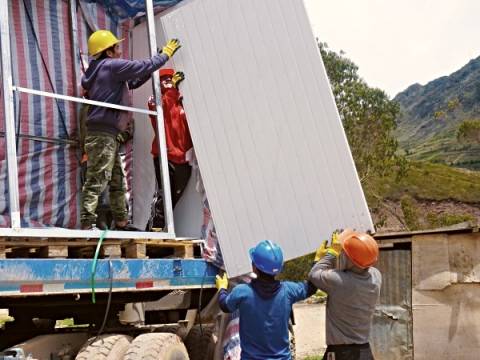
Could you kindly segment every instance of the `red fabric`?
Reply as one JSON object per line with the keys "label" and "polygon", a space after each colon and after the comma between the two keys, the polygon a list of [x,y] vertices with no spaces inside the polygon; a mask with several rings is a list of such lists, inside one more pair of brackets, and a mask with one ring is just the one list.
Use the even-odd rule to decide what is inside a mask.
{"label": "red fabric", "polygon": [[[179,92],[176,88],[167,88],[162,93],[162,103],[165,127],[168,158],[169,161],[178,164],[182,164],[187,162],[185,155],[188,150],[192,148],[192,142],[185,113],[181,101],[181,96]],[[152,144],[151,152],[154,157],[159,156],[159,151],[157,143],[157,129],[155,116],[150,116],[151,121],[155,134]],[[148,109],[155,111],[155,104],[153,96],[148,101]]]}

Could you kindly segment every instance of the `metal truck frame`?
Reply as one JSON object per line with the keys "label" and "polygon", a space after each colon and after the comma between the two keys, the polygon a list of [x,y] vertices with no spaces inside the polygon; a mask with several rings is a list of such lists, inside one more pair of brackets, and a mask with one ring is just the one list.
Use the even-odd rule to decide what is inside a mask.
{"label": "metal truck frame", "polygon": [[[22,242],[28,246],[46,248],[48,258],[6,258],[7,247],[0,245],[0,308],[6,308],[15,321],[6,323],[0,331],[0,350],[24,341],[25,343],[5,351],[0,358],[17,359],[32,356],[36,358],[59,358],[60,354],[74,356],[89,336],[115,332],[134,336],[146,332],[171,331],[185,338],[195,321],[203,321],[198,316],[200,310],[207,305],[215,293],[214,279],[218,269],[201,258],[201,241],[189,239],[175,239],[171,194],[168,190],[163,192],[167,227],[165,231],[156,233],[108,231],[87,231],[57,228],[22,228],[20,219],[19,189],[17,164],[14,103],[14,92],[19,92],[152,115],[156,115],[161,160],[163,189],[170,189],[163,114],[161,107],[159,77],[157,71],[153,75],[154,92],[157,108],[155,112],[136,108],[121,106],[15,86],[12,81],[8,0],[1,0],[0,5],[1,59],[3,79],[3,99],[5,111],[9,195],[10,227],[0,229],[0,238],[13,246]],[[95,244],[98,239],[95,259],[74,259],[54,257],[67,257],[69,246],[82,244],[91,249]],[[148,44],[152,56],[157,50],[154,22],[153,0],[145,0],[148,26]],[[174,250],[169,258],[146,259],[146,244],[142,239],[156,240],[159,247]],[[74,52],[78,44],[76,24],[76,0],[69,0],[70,16],[70,29]],[[75,324],[89,324],[85,327],[54,328],[57,319],[73,318]],[[151,302],[146,308],[128,305],[125,313],[125,304]],[[96,260],[104,237],[106,237],[102,251],[104,258]],[[79,79],[79,62],[74,68],[74,76]],[[174,239],[179,242],[164,243],[164,239]],[[126,253],[127,257],[139,258],[119,258]],[[126,247],[127,239],[132,243]],[[124,317],[119,321],[119,313]],[[66,353],[64,346],[70,349]]]}

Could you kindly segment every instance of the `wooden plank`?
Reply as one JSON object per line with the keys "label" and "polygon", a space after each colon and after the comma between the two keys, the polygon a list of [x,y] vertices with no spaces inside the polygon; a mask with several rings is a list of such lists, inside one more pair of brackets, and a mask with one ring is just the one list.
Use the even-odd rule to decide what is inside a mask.
{"label": "wooden plank", "polygon": [[144,240],[133,240],[129,243],[141,244],[154,245],[160,247],[181,247],[185,245],[195,245],[196,243],[190,240],[186,240],[176,241],[168,240],[150,239],[146,239]]}
{"label": "wooden plank", "polygon": [[125,254],[127,258],[132,258],[143,259],[148,258],[146,254],[146,244],[136,243],[132,244],[130,244],[125,247]]}
{"label": "wooden plank", "polygon": [[174,257],[181,258],[193,258],[194,256],[194,246],[192,245],[186,245],[182,247],[175,247],[174,250]]}
{"label": "wooden plank", "polygon": [[48,246],[40,248],[40,255],[41,257],[54,258],[67,258],[68,256],[68,248],[67,246],[59,245],[50,245],[52,246]]}
{"label": "wooden plank", "polygon": [[[35,239],[29,240],[15,241],[15,239],[11,239],[4,241],[0,241],[0,245],[8,246],[21,247],[41,247],[49,245],[61,246],[76,247],[92,246],[96,246],[97,241],[81,239],[72,239],[68,240],[64,239],[60,240],[53,239],[45,240],[39,240]],[[120,245],[122,241],[118,240],[105,240],[102,244],[111,245]]]}
{"label": "wooden plank", "polygon": [[432,234],[430,235],[416,235],[412,237],[412,279],[413,287],[420,290],[439,290],[443,289],[451,284],[451,279],[449,261],[448,236],[445,234]]}
{"label": "wooden plank", "polygon": [[1,245],[0,246],[0,259],[4,259],[6,258],[6,254],[7,252],[5,246]]}
{"label": "wooden plank", "polygon": [[[6,238],[4,237],[0,239],[0,246],[4,248],[3,255],[4,257],[8,251],[12,253],[10,257],[17,258],[21,257],[80,258],[88,258],[93,256],[98,242],[97,240],[59,238],[51,239],[27,238]],[[111,257],[118,258],[124,256],[128,258],[137,258],[142,259],[150,257],[146,254],[151,253],[151,257],[158,258],[170,257],[185,258],[192,258],[193,256],[195,247],[200,247],[199,243],[190,238],[188,239],[175,241],[162,239],[133,239],[121,241],[117,239],[107,239],[102,244],[101,257]]]}
{"label": "wooden plank", "polygon": [[101,253],[104,257],[119,258],[120,258],[122,254],[120,245],[102,245],[101,252]]}

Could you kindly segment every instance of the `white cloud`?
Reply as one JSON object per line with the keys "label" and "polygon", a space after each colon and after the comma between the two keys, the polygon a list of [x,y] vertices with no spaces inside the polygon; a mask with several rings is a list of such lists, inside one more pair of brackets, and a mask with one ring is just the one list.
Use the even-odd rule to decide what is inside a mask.
{"label": "white cloud", "polygon": [[310,0],[304,0],[315,33],[321,41],[328,43],[329,47],[337,51],[344,50],[347,56],[359,66],[359,73],[370,85],[381,88],[393,97],[408,86],[416,82],[424,84],[440,76],[447,75],[465,65],[470,59],[480,56],[480,1],[475,0]]}

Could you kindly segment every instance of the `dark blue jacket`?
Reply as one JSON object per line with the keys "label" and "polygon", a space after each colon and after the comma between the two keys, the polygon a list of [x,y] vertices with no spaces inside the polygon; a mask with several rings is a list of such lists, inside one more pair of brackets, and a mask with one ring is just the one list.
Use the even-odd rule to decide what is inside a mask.
{"label": "dark blue jacket", "polygon": [[[157,70],[167,62],[169,58],[166,54],[158,54],[149,59],[139,60],[131,60],[108,58],[109,57],[91,61],[85,74],[82,78],[82,86],[88,93],[88,98],[92,100],[127,106],[129,105],[129,97],[128,90],[136,88],[140,86],[150,78],[151,73]],[[96,106],[90,106],[87,119],[87,131],[91,133],[99,132],[114,135],[114,136],[123,130],[120,119],[121,115],[127,114],[122,111]]]}
{"label": "dark blue jacket", "polygon": [[289,318],[292,311],[292,305],[296,302],[304,299],[311,295],[313,288],[309,286],[307,282],[284,282],[276,281],[270,282],[254,280],[249,284],[238,285],[228,294],[226,290],[221,290],[219,296],[220,307],[225,312],[233,312],[239,309],[240,317],[239,322],[240,326],[241,360],[291,360],[288,326]]}

